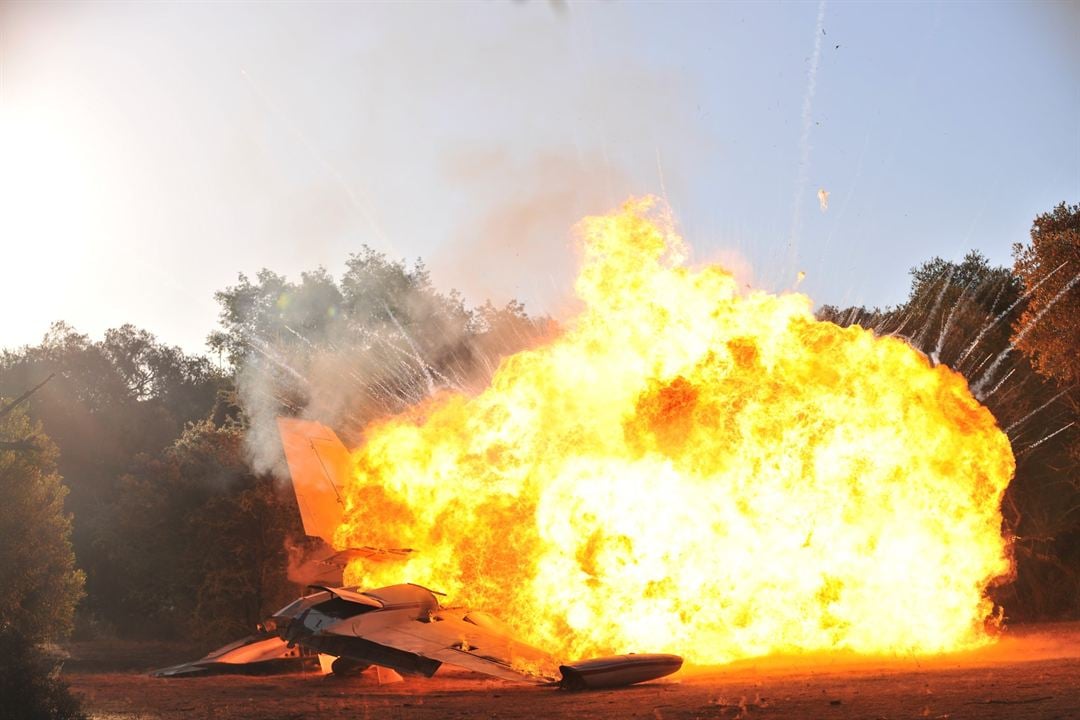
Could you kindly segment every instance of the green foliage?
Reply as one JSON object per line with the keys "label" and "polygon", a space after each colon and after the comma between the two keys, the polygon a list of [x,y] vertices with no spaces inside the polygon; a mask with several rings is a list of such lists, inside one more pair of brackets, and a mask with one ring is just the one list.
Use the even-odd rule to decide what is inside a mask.
{"label": "green foliage", "polygon": [[1029,305],[1016,324],[1018,346],[1030,358],[1039,372],[1054,379],[1064,387],[1080,387],[1080,204],[1071,206],[1061,203],[1052,211],[1036,217],[1031,232],[1031,245],[1026,247],[1020,244],[1014,244],[1015,271],[1031,294]]}
{"label": "green foliage", "polygon": [[61,322],[54,325],[41,344],[0,353],[0,394],[15,395],[55,372],[54,378],[27,401],[29,412],[61,449],[56,461],[71,490],[65,506],[74,514],[73,542],[80,566],[87,572],[87,601],[84,607],[89,616],[120,626],[127,620],[117,612],[114,592],[128,572],[118,561],[126,543],[138,544],[139,538],[119,538],[115,528],[116,510],[124,489],[120,481],[138,457],[155,457],[176,438],[186,423],[207,414],[224,380],[205,359],[188,355],[176,348],[160,344],[151,334],[128,325],[107,332],[103,341],[94,342]]}
{"label": "green foliage", "polygon": [[219,384],[218,375],[205,357],[188,355],[179,348],[159,343],[153,335],[146,331],[128,324],[107,331],[99,347],[127,390],[127,399],[151,403],[167,410],[168,414],[182,423],[202,416]]}
{"label": "green foliage", "polygon": [[[159,342],[151,333],[128,325],[110,330],[97,342],[58,322],[39,345],[0,353],[0,393],[16,394],[54,372],[56,377],[26,404],[31,414],[60,445],[59,468],[72,487],[66,508],[74,514],[74,544],[79,563],[88,573],[82,624],[127,636],[226,639],[231,632],[246,632],[295,592],[286,579],[287,544],[301,534],[292,493],[251,468],[251,447],[278,447],[272,417],[306,407],[341,420],[341,426],[358,430],[371,418],[400,409],[439,388],[476,385],[492,371],[500,356],[534,341],[549,325],[529,318],[519,303],[466,310],[459,294],[436,292],[422,263],[406,266],[366,247],[349,258],[344,275],[337,281],[322,269],[306,273],[296,283],[267,270],[217,294],[222,307],[221,330],[211,336],[211,345],[232,362],[232,376],[217,371],[208,361]],[[242,395],[231,386],[238,377]]]}
{"label": "green foliage", "polygon": [[55,467],[56,449],[27,416],[22,406],[0,402],[0,496],[5,500],[0,519],[0,711],[5,719],[19,720],[77,720],[84,718],[78,702],[55,675],[53,667],[36,644],[66,638],[72,628],[75,609],[83,594],[84,575],[76,567],[70,540],[71,520],[62,507],[67,492]]}
{"label": "green foliage", "polygon": [[55,675],[54,666],[35,645],[13,628],[0,628],[0,712],[5,720],[85,720],[86,716],[81,710],[79,701],[71,695],[66,685]]}
{"label": "green foliage", "polygon": [[116,555],[115,564],[126,571],[118,578],[114,594],[118,614],[126,619],[126,634],[148,637],[184,637],[219,643],[251,632],[257,624],[292,598],[298,590],[287,581],[287,540],[302,533],[294,500],[289,489],[268,476],[254,476],[246,463],[242,429],[236,422],[218,426],[209,420],[190,425],[176,442],[158,458],[144,458],[122,481],[124,489],[116,508],[114,535],[106,543]]}
{"label": "green foliage", "polygon": [[909,298],[914,299],[926,299],[932,297],[935,292],[946,286],[956,291],[990,286],[1003,281],[1006,285],[1005,291],[1015,295],[1019,288],[1019,280],[1006,269],[992,267],[986,257],[976,250],[972,250],[958,263],[944,260],[939,257],[935,257],[910,270],[912,285]]}
{"label": "green foliage", "polygon": [[237,374],[239,401],[245,411],[257,471],[281,467],[273,417],[306,413],[336,426],[346,439],[354,439],[371,420],[400,411],[445,388],[468,391],[482,387],[504,355],[525,348],[553,329],[551,320],[529,318],[521,304],[514,301],[499,309],[490,303],[469,311],[458,292],[442,293],[433,288],[428,272],[419,260],[411,267],[366,247],[351,256],[339,282],[322,269],[302,274],[298,284],[268,270],[260,271],[254,280],[241,274],[238,284],[215,294],[221,308],[221,329],[209,337],[211,346],[228,356]]}
{"label": "green foliage", "polygon": [[0,630],[14,630],[32,642],[64,638],[71,631],[75,608],[82,597],[84,576],[75,566],[75,557],[70,543],[71,519],[64,511],[63,503],[67,491],[56,471],[56,449],[29,420],[20,407],[0,417],[0,440],[17,438],[30,441],[25,448],[0,449],[0,495],[5,503],[0,518]]}
{"label": "green foliage", "polygon": [[1051,211],[1034,218],[1030,246],[1014,245],[1015,270],[1030,298],[1023,312],[1014,323],[1013,342],[1034,368],[1059,390],[1060,399],[1051,413],[1044,413],[1031,437],[1049,438],[1036,451],[1048,459],[1038,482],[1021,484],[1013,494],[1013,513],[1017,518],[1017,553],[1024,561],[1018,564],[1018,582],[1013,586],[1023,604],[1039,617],[1080,616],[1080,386],[1080,205],[1060,204]]}
{"label": "green foliage", "polygon": [[272,477],[247,475],[239,478],[235,488],[228,494],[215,496],[198,511],[199,521],[190,528],[195,547],[202,548],[194,571],[199,578],[193,617],[193,635],[218,642],[250,633],[257,624],[296,597],[300,589],[288,581],[288,555],[286,549],[289,538],[303,534],[297,523],[298,512],[292,498],[279,488]]}

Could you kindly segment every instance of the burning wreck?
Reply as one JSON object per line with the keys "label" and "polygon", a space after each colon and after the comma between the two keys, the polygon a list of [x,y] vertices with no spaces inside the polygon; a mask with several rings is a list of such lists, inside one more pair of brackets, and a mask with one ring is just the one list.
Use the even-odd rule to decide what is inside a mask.
{"label": "burning wreck", "polygon": [[574,658],[634,648],[678,653],[694,664],[715,664],[764,655],[838,650],[865,655],[924,655],[976,647],[991,642],[996,610],[986,591],[1011,573],[1011,546],[1002,532],[1001,499],[1016,466],[1008,438],[959,373],[931,362],[902,339],[816,320],[806,295],[748,290],[718,265],[695,264],[664,203],[647,198],[629,201],[618,211],[584,220],[579,227],[581,265],[574,289],[583,309],[550,341],[503,359],[480,393],[442,391],[409,411],[366,427],[341,492],[345,519],[334,535],[335,548],[375,545],[418,548],[399,565],[354,561],[346,566],[346,583],[375,588],[406,577],[472,606],[506,608],[506,620],[527,642]]}
{"label": "burning wreck", "polygon": [[[581,689],[623,686],[667,676],[681,669],[683,658],[670,654],[632,654],[598,658],[576,663],[561,663],[549,654],[515,639],[507,626],[487,612],[442,606],[434,591],[407,583],[372,589],[308,586],[313,592],[294,601],[269,618],[259,633],[214,651],[196,661],[158,670],[156,677],[176,677],[225,672],[258,674],[327,666],[337,675],[349,675],[374,666],[400,673],[431,677],[443,663],[503,679]],[[340,480],[348,468],[348,454],[335,433],[319,424],[280,417],[279,428],[303,525],[310,537],[327,541],[341,523]],[[409,550],[384,550],[368,547],[335,552],[328,548],[311,553],[300,572],[340,581],[345,562],[359,558],[384,562],[405,556]]]}
{"label": "burning wreck", "polygon": [[[618,212],[585,220],[580,229],[582,266],[575,288],[584,309],[550,342],[503,359],[485,390],[474,394],[442,390],[406,412],[365,427],[362,445],[350,453],[327,429],[292,419],[279,424],[305,530],[326,545],[306,570],[320,588],[282,611],[274,622],[283,643],[421,673],[433,663],[450,662],[505,678],[554,680],[559,665],[547,657],[614,657],[563,667],[564,685],[605,676],[627,682],[665,675],[681,663],[714,664],[763,655],[839,650],[865,655],[926,655],[988,644],[999,616],[986,591],[1011,573],[1011,548],[1002,533],[1001,499],[1016,467],[1008,439],[959,373],[929,361],[901,339],[815,320],[807,296],[747,291],[719,266],[694,266],[662,203],[648,198],[629,202]],[[498,608],[509,631],[470,611],[442,607],[427,587],[437,587],[465,607]],[[679,655],[617,656],[629,648]]]}

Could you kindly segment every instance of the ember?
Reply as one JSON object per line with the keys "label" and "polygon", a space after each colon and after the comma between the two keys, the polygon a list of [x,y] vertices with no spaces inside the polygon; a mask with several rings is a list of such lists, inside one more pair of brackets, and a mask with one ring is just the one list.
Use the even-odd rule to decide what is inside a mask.
{"label": "ember", "polygon": [[986,621],[995,611],[984,590],[1011,569],[1009,548],[1001,533],[1000,500],[1015,468],[1010,446],[991,414],[972,397],[964,377],[927,359],[900,340],[814,320],[806,295],[740,294],[732,277],[719,267],[689,267],[686,247],[661,203],[648,198],[630,201],[616,214],[586,219],[580,227],[584,260],[575,288],[585,308],[552,343],[505,359],[485,391],[473,397],[447,393],[366,431],[346,493],[346,519],[335,537],[340,548],[373,545],[418,549],[404,564],[350,564],[346,580],[369,588],[405,580],[446,591],[455,602],[497,608],[522,639],[572,658],[638,650],[678,652],[694,663],[713,663],[762,654],[840,648],[862,653],[935,653],[987,643]]}

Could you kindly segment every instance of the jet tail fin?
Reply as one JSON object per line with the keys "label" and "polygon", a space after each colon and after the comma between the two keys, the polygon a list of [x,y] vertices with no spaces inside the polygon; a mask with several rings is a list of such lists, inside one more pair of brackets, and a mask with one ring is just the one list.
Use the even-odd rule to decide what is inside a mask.
{"label": "jet tail fin", "polygon": [[335,531],[342,524],[344,507],[340,496],[349,470],[349,452],[334,432],[320,423],[293,418],[279,417],[277,422],[305,532],[309,536],[321,538],[332,546]]}

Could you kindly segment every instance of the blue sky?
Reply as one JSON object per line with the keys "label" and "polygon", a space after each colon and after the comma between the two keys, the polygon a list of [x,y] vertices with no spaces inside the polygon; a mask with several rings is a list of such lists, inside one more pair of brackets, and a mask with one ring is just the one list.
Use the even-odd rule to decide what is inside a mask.
{"label": "blue sky", "polygon": [[[0,290],[5,315],[0,348],[38,341],[52,320],[63,319],[94,335],[126,321],[145,326],[166,341],[197,351],[217,320],[213,292],[264,266],[292,276],[321,265],[336,273],[363,242],[397,257],[424,257],[440,287],[462,289],[471,301],[523,299],[532,311],[566,313],[574,263],[570,227],[584,215],[607,211],[630,195],[653,193],[668,198],[698,261],[727,264],[755,287],[790,289],[799,270],[808,273],[800,288],[818,303],[892,305],[906,297],[908,268],[935,255],[957,259],[972,247],[1007,265],[1012,243],[1025,241],[1033,215],[1080,196],[1080,11],[1067,3],[551,3],[533,1],[455,4],[244,4],[7,3],[0,9],[0,241],[12,268]],[[818,188],[831,192],[828,211],[818,208]]]}

